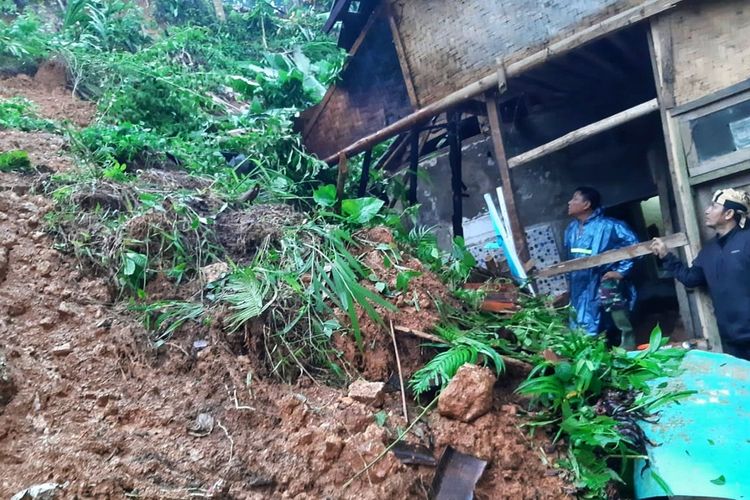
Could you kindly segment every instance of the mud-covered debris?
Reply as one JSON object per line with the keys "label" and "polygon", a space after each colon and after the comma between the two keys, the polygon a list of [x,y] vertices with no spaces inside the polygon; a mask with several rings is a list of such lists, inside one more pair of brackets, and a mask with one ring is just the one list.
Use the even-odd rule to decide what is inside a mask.
{"label": "mud-covered debris", "polygon": [[214,419],[209,413],[200,413],[193,422],[190,423],[187,428],[188,434],[197,437],[206,437],[213,431],[214,425]]}
{"label": "mud-covered debris", "polygon": [[492,408],[493,388],[496,378],[489,368],[464,363],[459,369],[444,391],[440,395],[438,402],[438,411],[442,416],[466,422],[470,422],[485,414]]}
{"label": "mud-covered debris", "polygon": [[381,382],[370,382],[363,379],[358,379],[349,386],[349,391],[348,396],[354,400],[370,406],[378,407],[382,406],[384,399],[384,394],[385,384]]}
{"label": "mud-covered debris", "polygon": [[306,217],[300,213],[295,211],[290,205],[282,204],[257,204],[241,210],[223,212],[217,217],[215,229],[221,244],[235,260],[240,261],[252,256],[257,249],[267,237],[272,243],[280,239],[286,227],[301,225]]}
{"label": "mud-covered debris", "polygon": [[52,500],[60,497],[57,492],[65,487],[64,485],[56,483],[45,483],[41,484],[37,484],[29,487],[17,493],[11,497],[11,500]]}
{"label": "mud-covered debris", "polygon": [[66,342],[66,343],[53,347],[51,353],[55,356],[62,357],[70,354],[74,351],[70,342]]}
{"label": "mud-covered debris", "polygon": [[436,500],[472,500],[474,496],[474,490],[486,467],[487,462],[471,455],[458,452],[449,446],[444,451],[439,462],[432,484],[432,497]]}
{"label": "mud-covered debris", "polygon": [[8,262],[8,252],[7,248],[0,247],[0,283],[4,280],[7,274],[9,260]]}
{"label": "mud-covered debris", "polygon": [[432,450],[422,445],[407,443],[402,441],[396,444],[391,450],[401,463],[412,465],[423,465],[432,467],[436,466],[437,462],[433,455]]}
{"label": "mud-covered debris", "polygon": [[17,388],[10,373],[4,354],[0,351],[0,407],[4,406],[13,398],[17,391]]}

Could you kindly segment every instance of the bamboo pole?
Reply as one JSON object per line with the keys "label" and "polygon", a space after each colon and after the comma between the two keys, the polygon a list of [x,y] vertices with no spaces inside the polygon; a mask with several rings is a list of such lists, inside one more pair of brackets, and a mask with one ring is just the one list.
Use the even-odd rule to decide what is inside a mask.
{"label": "bamboo pole", "polygon": [[656,111],[660,108],[656,98],[655,98],[653,99],[596,122],[573,131],[559,138],[524,153],[508,159],[508,167],[514,168],[522,165],[584,140],[595,135],[614,128],[628,122]]}
{"label": "bamboo pole", "polygon": [[[517,76],[579,46],[602,37],[610,33],[672,8],[683,0],[646,0],[637,6],[630,8],[549,45],[545,48],[527,57],[507,65],[504,73],[506,78]],[[428,105],[380,130],[353,143],[342,150],[326,158],[327,163],[334,164],[338,161],[339,153],[344,153],[348,157],[355,155],[446,110],[470,98],[496,88],[499,82],[499,71],[493,70],[490,74],[435,102]]]}

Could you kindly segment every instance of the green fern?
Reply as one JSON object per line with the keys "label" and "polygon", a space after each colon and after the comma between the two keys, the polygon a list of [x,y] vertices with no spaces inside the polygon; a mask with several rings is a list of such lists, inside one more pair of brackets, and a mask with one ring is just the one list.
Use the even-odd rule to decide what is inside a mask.
{"label": "green fern", "polygon": [[262,283],[257,279],[253,268],[244,268],[230,276],[223,291],[223,300],[229,303],[232,313],[229,318],[229,330],[233,332],[250,319],[260,316],[271,304],[274,299],[264,302],[269,290],[269,285],[267,279]]}
{"label": "green fern", "polygon": [[139,310],[143,315],[142,321],[146,329],[150,331],[150,338],[155,347],[159,347],[164,344],[188,321],[199,321],[204,313],[204,308],[202,304],[182,301],[159,301],[146,305],[133,308]]}
{"label": "green fern", "polygon": [[[484,356],[484,363],[488,365],[488,360],[494,366],[496,373],[500,374],[504,369],[503,359],[493,348],[482,340],[465,335],[463,336],[454,336],[451,340],[453,344],[450,349],[439,354],[415,373],[409,383],[415,395],[419,395],[436,386],[442,388],[451,380],[461,366],[467,363],[476,364],[479,359],[480,355]],[[443,327],[437,329],[439,334],[456,335],[455,329]]]}
{"label": "green fern", "polygon": [[463,364],[476,362],[478,357],[478,353],[476,349],[470,346],[458,344],[450,348],[450,349],[439,354],[424,366],[415,372],[409,383],[414,394],[418,396],[436,386],[443,387],[448,383]]}

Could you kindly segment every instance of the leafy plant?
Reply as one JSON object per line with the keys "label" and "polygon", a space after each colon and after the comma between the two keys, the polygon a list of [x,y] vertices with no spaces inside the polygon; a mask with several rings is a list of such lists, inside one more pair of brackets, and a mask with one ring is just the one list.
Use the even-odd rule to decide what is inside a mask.
{"label": "leafy plant", "polygon": [[[463,331],[454,325],[445,325],[436,327],[436,333],[447,342],[449,349],[438,354],[415,373],[408,383],[415,395],[419,396],[434,387],[442,388],[450,381],[461,366],[467,363],[476,364],[482,356],[484,364],[491,364],[499,375],[504,369],[504,363],[502,358],[492,345],[497,336],[486,332],[478,331]],[[445,348],[444,345],[437,344],[433,347]]]}
{"label": "leafy plant", "polygon": [[142,306],[133,306],[134,310],[141,312],[144,326],[150,333],[150,339],[155,348],[160,347],[170,340],[173,335],[187,322],[200,322],[205,312],[203,304],[181,301],[158,301]]}
{"label": "leafy plant", "polygon": [[9,172],[14,171],[25,172],[31,170],[32,166],[27,151],[15,150],[0,154],[0,172]]}

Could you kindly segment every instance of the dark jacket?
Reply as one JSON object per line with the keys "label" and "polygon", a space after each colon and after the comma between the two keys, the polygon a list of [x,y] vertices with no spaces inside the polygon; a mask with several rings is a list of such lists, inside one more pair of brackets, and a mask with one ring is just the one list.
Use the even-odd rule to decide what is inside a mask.
{"label": "dark jacket", "polygon": [[722,238],[716,237],[706,244],[694,261],[692,268],[685,265],[671,253],[664,260],[666,268],[682,283],[689,288],[706,287],[712,300],[722,341],[734,346],[750,346],[750,230],[742,230],[737,227]]}
{"label": "dark jacket", "polygon": [[[604,216],[601,208],[597,209],[582,225],[576,220],[572,221],[565,231],[564,242],[567,260],[597,255],[606,251],[631,245],[638,242],[637,237],[624,222]],[[616,271],[627,277],[633,266],[633,260],[625,260],[620,262],[568,273],[570,302],[575,314],[570,324],[574,328],[580,328],[591,334],[600,333],[601,310],[599,296],[600,279],[607,271]],[[626,282],[624,286],[631,310],[635,302],[636,292],[632,283]]]}

